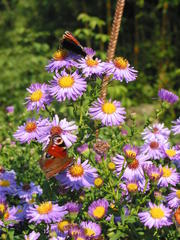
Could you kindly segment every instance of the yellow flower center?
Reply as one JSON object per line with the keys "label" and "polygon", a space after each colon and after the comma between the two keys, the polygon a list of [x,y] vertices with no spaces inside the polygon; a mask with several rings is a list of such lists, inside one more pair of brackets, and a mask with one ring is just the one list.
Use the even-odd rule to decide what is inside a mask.
{"label": "yellow flower center", "polygon": [[55,52],[53,56],[54,60],[59,61],[60,61],[65,59],[67,55],[67,51],[63,50],[59,50]]}
{"label": "yellow flower center", "polygon": [[7,180],[5,180],[1,179],[0,182],[0,186],[3,187],[9,187],[10,186],[10,182]]}
{"label": "yellow flower center", "polygon": [[69,171],[72,176],[75,177],[79,177],[83,176],[84,172],[84,170],[81,164],[77,165],[79,164],[75,164],[71,167],[70,167]]}
{"label": "yellow flower center", "polygon": [[155,207],[151,209],[150,212],[151,216],[156,219],[160,219],[164,217],[165,215],[163,210],[159,207]]}
{"label": "yellow flower center", "polygon": [[4,213],[5,209],[5,205],[1,203],[0,206],[0,213]]}
{"label": "yellow flower center", "polygon": [[117,68],[122,69],[126,69],[128,64],[128,61],[125,59],[121,57],[116,57],[113,62],[114,62],[114,64]]}
{"label": "yellow flower center", "polygon": [[31,101],[36,102],[40,100],[42,98],[43,94],[41,90],[36,90],[38,91],[34,91],[31,95],[30,97]]}
{"label": "yellow flower center", "polygon": [[58,230],[62,231],[60,232],[65,232],[67,229],[68,224],[69,226],[69,222],[65,220],[58,223]]}
{"label": "yellow flower center", "polygon": [[58,126],[53,126],[50,131],[51,135],[57,134],[61,134],[62,133],[62,129]]}
{"label": "yellow flower center", "polygon": [[127,186],[128,191],[131,192],[136,192],[138,189],[138,185],[135,183],[129,183]]}
{"label": "yellow flower center", "polygon": [[10,215],[8,211],[6,211],[4,215],[4,219],[7,220],[8,219]]}
{"label": "yellow flower center", "polygon": [[94,180],[94,184],[97,188],[98,187],[102,186],[103,182],[103,180],[99,177],[98,177]]}
{"label": "yellow flower center", "polygon": [[115,166],[116,167],[114,163],[113,162],[109,162],[108,164],[108,168],[111,170],[115,170]]}
{"label": "yellow flower center", "polygon": [[85,238],[79,237],[77,237],[77,240],[85,240]]}
{"label": "yellow flower center", "polygon": [[176,193],[177,196],[180,200],[180,190],[177,190]]}
{"label": "yellow flower center", "polygon": [[134,159],[136,156],[136,152],[132,150],[126,150],[126,153],[127,157],[132,158],[130,159]]}
{"label": "yellow flower center", "polygon": [[166,153],[169,157],[174,157],[176,155],[176,151],[173,149],[168,149],[167,148]]}
{"label": "yellow flower center", "polygon": [[26,125],[25,130],[30,133],[31,132],[35,131],[37,127],[35,122],[28,122]]}
{"label": "yellow flower center", "polygon": [[41,204],[37,207],[37,210],[40,215],[41,214],[48,214],[52,209],[52,203],[50,202],[45,202]]}
{"label": "yellow flower center", "polygon": [[95,236],[95,231],[89,228],[85,228],[84,231],[85,229],[85,235],[89,237],[94,236]]}
{"label": "yellow flower center", "polygon": [[107,102],[108,103],[104,103],[102,106],[102,111],[107,114],[111,114],[115,112],[116,111],[116,107],[113,103]]}
{"label": "yellow flower center", "polygon": [[69,88],[73,86],[74,82],[74,78],[69,75],[70,76],[64,76],[60,78],[59,78],[58,82],[60,87],[63,88]]}
{"label": "yellow flower center", "polygon": [[93,216],[99,219],[103,217],[105,214],[105,208],[103,206],[99,206],[95,208],[93,212]]}
{"label": "yellow flower center", "polygon": [[89,67],[93,67],[98,65],[98,61],[97,60],[93,60],[93,59],[89,57],[86,59],[86,63]]}
{"label": "yellow flower center", "polygon": [[151,174],[151,176],[154,180],[158,180],[160,178],[160,174],[155,172]]}
{"label": "yellow flower center", "polygon": [[163,172],[163,177],[167,177],[171,176],[172,172],[169,168],[164,167],[162,168]]}

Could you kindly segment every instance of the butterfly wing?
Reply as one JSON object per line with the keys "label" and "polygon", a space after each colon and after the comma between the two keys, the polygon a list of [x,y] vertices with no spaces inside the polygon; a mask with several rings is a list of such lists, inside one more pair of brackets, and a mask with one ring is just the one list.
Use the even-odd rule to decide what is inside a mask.
{"label": "butterfly wing", "polygon": [[61,43],[62,48],[64,48],[71,51],[81,55],[85,57],[86,55],[86,54],[83,47],[80,43],[70,32],[66,31],[62,38]]}
{"label": "butterfly wing", "polygon": [[41,168],[45,174],[46,178],[48,179],[63,171],[67,168],[73,163],[73,159],[68,157],[66,148],[64,142],[60,136],[59,135],[55,135],[50,138],[50,142],[44,151],[43,155],[39,162]]}

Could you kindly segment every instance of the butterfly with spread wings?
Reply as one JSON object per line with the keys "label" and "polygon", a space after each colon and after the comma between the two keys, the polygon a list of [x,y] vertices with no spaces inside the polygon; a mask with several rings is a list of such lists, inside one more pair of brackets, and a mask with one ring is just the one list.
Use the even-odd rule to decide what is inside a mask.
{"label": "butterfly with spread wings", "polygon": [[73,164],[73,159],[69,157],[68,156],[66,146],[63,140],[59,134],[54,134],[50,137],[50,141],[48,145],[45,149],[43,154],[39,162],[41,168],[45,174],[46,178],[48,179],[56,175],[61,172],[62,172]]}
{"label": "butterfly with spread wings", "polygon": [[73,35],[73,34],[68,31],[67,30],[64,34],[62,39],[60,40],[60,44],[62,48],[69,50],[77,54],[79,54],[85,57],[86,55],[86,51],[85,53],[84,48],[80,43]]}

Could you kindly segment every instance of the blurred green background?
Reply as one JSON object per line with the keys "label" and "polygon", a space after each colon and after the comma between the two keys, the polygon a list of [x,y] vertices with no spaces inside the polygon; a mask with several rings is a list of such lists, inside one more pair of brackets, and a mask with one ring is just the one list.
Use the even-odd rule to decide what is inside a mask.
{"label": "blurred green background", "polygon": [[[93,47],[97,52],[97,55],[105,60],[113,16],[114,15],[116,0],[93,0],[89,1],[79,0],[33,0],[29,1],[25,0],[0,0],[0,133],[0,142],[3,146],[3,158],[0,158],[0,164],[4,164],[10,168],[15,168],[21,172],[23,165],[23,170],[30,169],[34,172],[34,178],[39,170],[37,162],[40,154],[30,145],[21,147],[18,142],[16,149],[12,142],[13,140],[12,134],[25,120],[33,114],[26,111],[24,104],[24,99],[27,94],[26,89],[31,83],[38,82],[47,82],[52,78],[52,74],[45,72],[45,66],[58,47],[60,38],[66,30],[70,31],[79,39],[83,46]],[[139,115],[139,126],[143,117],[146,113],[150,113],[158,105],[157,96],[158,89],[163,87],[174,92],[180,96],[179,82],[180,70],[177,65],[180,61],[180,43],[179,39],[180,33],[180,0],[162,0],[156,1],[130,0],[126,0],[122,22],[116,51],[116,55],[125,57],[139,72],[137,80],[128,84],[114,81],[108,90],[108,97],[115,99],[120,100],[128,113],[135,112]],[[180,109],[180,105],[176,104],[162,119],[168,125],[172,119],[176,119],[179,115]],[[7,114],[5,110],[8,105],[15,105],[15,113],[12,115]],[[36,164],[38,169],[33,169]]]}

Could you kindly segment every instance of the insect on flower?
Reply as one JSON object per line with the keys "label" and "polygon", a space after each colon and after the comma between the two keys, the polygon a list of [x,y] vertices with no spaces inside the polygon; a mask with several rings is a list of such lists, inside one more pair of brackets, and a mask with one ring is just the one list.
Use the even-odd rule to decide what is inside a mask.
{"label": "insect on flower", "polygon": [[60,41],[60,43],[61,47],[76,53],[81,55],[85,57],[86,55],[86,53],[83,46],[80,43],[69,31],[66,31],[63,36],[63,37]]}
{"label": "insect on flower", "polygon": [[73,159],[68,157],[66,146],[60,135],[59,135],[55,133],[51,135],[49,144],[48,145],[45,149],[42,157],[39,162],[40,164],[41,169],[43,170],[47,179],[51,178],[52,177],[61,172],[62,172],[70,166],[72,165],[73,161]]}

